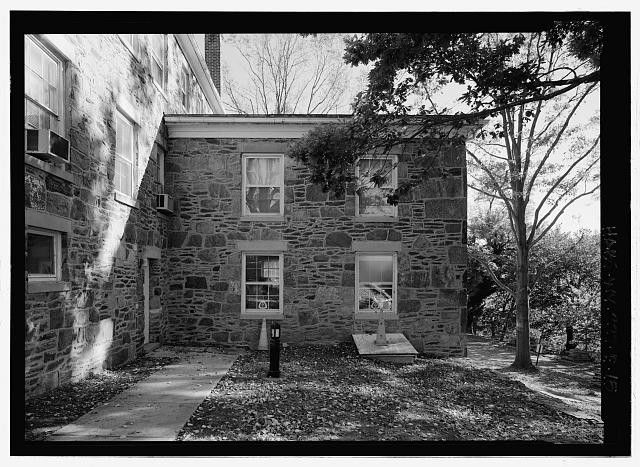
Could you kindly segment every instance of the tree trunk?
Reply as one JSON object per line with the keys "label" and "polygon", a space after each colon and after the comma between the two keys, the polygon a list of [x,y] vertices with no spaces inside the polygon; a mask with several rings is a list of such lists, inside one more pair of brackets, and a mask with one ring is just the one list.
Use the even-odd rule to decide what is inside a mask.
{"label": "tree trunk", "polygon": [[516,213],[522,214],[515,219],[517,225],[517,261],[516,284],[516,355],[512,367],[518,369],[530,370],[535,368],[532,363],[530,349],[529,312],[529,253],[526,238],[526,226],[525,222],[524,209],[518,210],[518,203],[516,203]]}

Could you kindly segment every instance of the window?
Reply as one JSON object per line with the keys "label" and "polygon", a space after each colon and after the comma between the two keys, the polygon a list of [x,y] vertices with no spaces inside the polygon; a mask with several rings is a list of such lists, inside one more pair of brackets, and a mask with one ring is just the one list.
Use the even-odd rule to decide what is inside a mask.
{"label": "window", "polygon": [[151,34],[151,73],[154,80],[161,89],[164,89],[165,85],[166,52],[166,35],[162,34]]}
{"label": "window", "polygon": [[[397,187],[397,162],[394,156],[387,158],[378,158],[366,157],[359,160],[357,165],[356,176],[359,181],[359,185],[363,187],[359,190],[360,194],[356,197],[356,212],[357,216],[366,217],[381,216],[388,217],[393,217],[397,216],[397,207],[387,203],[387,195],[392,194]],[[385,178],[384,182],[378,188],[371,180],[370,178],[380,176]]]}
{"label": "window", "polygon": [[134,124],[116,110],[116,141],[115,174],[114,180],[115,190],[130,197],[133,197],[133,183],[135,148]]}
{"label": "window", "polygon": [[242,311],[248,313],[282,313],[283,293],[283,253],[267,253],[261,254],[253,253],[243,253],[242,262],[243,273],[242,278]]}
{"label": "window", "polygon": [[61,262],[61,237],[60,232],[36,228],[27,228],[27,271],[29,281],[55,281],[60,280]]}
{"label": "window", "polygon": [[282,200],[282,194],[284,190],[284,159],[282,155],[252,155],[243,157],[243,215],[252,215],[282,216],[284,212],[284,206]]}
{"label": "window", "polygon": [[137,59],[140,57],[141,43],[141,39],[139,34],[119,34],[119,36]]}
{"label": "window", "polygon": [[357,286],[356,297],[356,312],[362,313],[371,312],[378,313],[381,309],[383,312],[396,313],[396,301],[395,301],[397,285],[396,276],[397,276],[396,257],[395,253],[356,253],[356,282]]}
{"label": "window", "polygon": [[62,62],[50,52],[39,42],[29,36],[25,36],[24,48],[25,66],[25,127],[40,129],[49,129],[59,134],[63,134],[64,130],[62,122],[63,108],[63,74],[64,68]]}
{"label": "window", "polygon": [[190,74],[187,68],[183,66],[180,79],[180,91],[181,101],[184,108],[188,111],[191,104],[191,99],[190,92],[191,94],[190,80]]}
{"label": "window", "polygon": [[196,111],[198,114],[202,114],[206,113],[206,104],[205,104],[203,95],[201,93],[197,93],[196,102],[197,102],[196,107]]}
{"label": "window", "polygon": [[157,151],[156,150],[157,158],[157,180],[159,188],[158,193],[165,193],[164,188],[165,181],[164,180],[164,164],[165,154],[163,149],[156,145]]}

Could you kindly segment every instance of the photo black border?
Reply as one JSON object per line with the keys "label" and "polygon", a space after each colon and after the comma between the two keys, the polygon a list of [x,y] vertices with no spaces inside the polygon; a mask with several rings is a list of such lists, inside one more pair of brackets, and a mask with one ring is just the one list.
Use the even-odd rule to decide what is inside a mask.
{"label": "photo black border", "polygon": [[[630,375],[631,355],[630,250],[630,114],[630,12],[405,12],[301,13],[253,12],[144,12],[10,11],[10,45],[11,219],[11,425],[10,454],[18,456],[68,455],[83,456],[338,456],[629,456],[631,442],[631,386]],[[24,198],[23,129],[24,60],[22,35],[30,33],[164,33],[168,31],[194,33],[209,31],[225,33],[390,31],[421,32],[513,32],[539,30],[552,21],[590,19],[600,21],[604,28],[604,47],[601,72],[601,227],[606,234],[603,240],[614,254],[603,257],[602,356],[602,417],[604,421],[604,445],[571,445],[534,442],[496,441],[482,442],[210,442],[110,442],[106,443],[28,442],[24,440],[24,362],[22,324],[24,309],[17,304],[24,295],[24,253],[21,227],[24,223],[24,210],[15,203]]]}

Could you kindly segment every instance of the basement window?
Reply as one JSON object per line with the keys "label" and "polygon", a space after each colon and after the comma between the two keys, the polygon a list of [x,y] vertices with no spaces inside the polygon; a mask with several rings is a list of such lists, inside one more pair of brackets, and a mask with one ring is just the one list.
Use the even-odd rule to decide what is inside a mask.
{"label": "basement window", "polygon": [[[393,193],[397,187],[397,160],[396,156],[386,157],[364,157],[359,160],[356,166],[356,177],[360,188],[356,197],[356,215],[359,217],[397,217],[397,206],[391,205],[387,202],[387,196]],[[372,180],[372,177],[384,177],[384,182],[377,187]]]}
{"label": "basement window", "polygon": [[243,207],[243,215],[250,216],[284,216],[284,204],[281,196],[284,191],[284,155],[248,155],[243,157]]}
{"label": "basement window", "polygon": [[282,314],[283,310],[283,253],[256,253],[243,253],[242,260],[242,313],[265,315]]}
{"label": "basement window", "polygon": [[33,228],[27,228],[27,272],[29,281],[56,281],[60,280],[61,274],[61,236],[60,232],[45,229]]}
{"label": "basement window", "polygon": [[395,253],[356,253],[356,314],[368,314],[374,317],[382,310],[386,314],[396,314],[397,278],[397,258]]}

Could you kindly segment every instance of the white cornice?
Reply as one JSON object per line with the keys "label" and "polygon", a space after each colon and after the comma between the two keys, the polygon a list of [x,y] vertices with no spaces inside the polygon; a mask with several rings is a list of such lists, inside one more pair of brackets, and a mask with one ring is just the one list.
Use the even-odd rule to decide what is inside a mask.
{"label": "white cornice", "polygon": [[[212,115],[164,115],[170,138],[245,138],[268,139],[282,139],[301,138],[309,131],[318,125],[336,123],[346,123],[351,116],[343,114],[336,116],[314,116],[294,115],[272,116]],[[474,125],[466,125],[455,130],[460,135],[470,138],[473,132],[484,125],[487,121],[483,120]],[[444,126],[437,127],[445,134],[450,127]],[[405,130],[410,134],[411,126]]]}
{"label": "white cornice", "polygon": [[311,129],[322,124],[345,122],[345,118],[335,117],[252,117],[200,115],[196,116],[183,116],[169,115],[164,117],[170,138],[256,138],[261,139],[300,138]]}
{"label": "white cornice", "polygon": [[214,113],[224,114],[225,113],[219,93],[214,84],[204,58],[198,50],[194,38],[192,34],[174,34],[177,41],[206,98]]}

